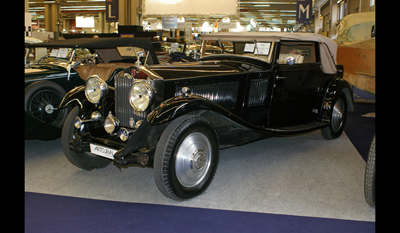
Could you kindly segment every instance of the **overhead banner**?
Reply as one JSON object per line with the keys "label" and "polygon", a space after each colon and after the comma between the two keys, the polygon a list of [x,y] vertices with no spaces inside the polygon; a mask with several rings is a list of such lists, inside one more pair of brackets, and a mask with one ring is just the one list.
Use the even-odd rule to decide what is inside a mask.
{"label": "overhead banner", "polygon": [[119,18],[119,0],[106,0],[106,21],[109,22],[117,22]]}
{"label": "overhead banner", "polygon": [[296,17],[296,23],[299,24],[311,24],[312,22],[312,0],[297,0]]}
{"label": "overhead banner", "polygon": [[238,0],[200,0],[143,0],[143,9],[142,13],[146,16],[153,15],[223,15],[227,16],[234,15],[239,15],[238,8]]}

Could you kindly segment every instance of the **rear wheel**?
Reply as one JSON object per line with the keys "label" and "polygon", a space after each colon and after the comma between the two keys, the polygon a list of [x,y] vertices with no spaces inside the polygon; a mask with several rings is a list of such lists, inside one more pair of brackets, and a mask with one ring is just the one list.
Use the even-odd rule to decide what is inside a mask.
{"label": "rear wheel", "polygon": [[212,181],[217,169],[219,158],[218,138],[216,133],[209,122],[204,117],[191,115],[189,116],[183,116],[178,118],[169,125],[163,133],[158,143],[155,153],[154,169],[155,181],[160,191],[167,197],[177,200],[182,200],[194,197],[204,192]]}
{"label": "rear wheel", "polygon": [[331,116],[330,123],[326,128],[321,129],[322,136],[326,139],[335,139],[341,136],[342,132],[343,132],[347,115],[347,106],[344,94],[342,91],[341,94],[335,99],[333,104]]}

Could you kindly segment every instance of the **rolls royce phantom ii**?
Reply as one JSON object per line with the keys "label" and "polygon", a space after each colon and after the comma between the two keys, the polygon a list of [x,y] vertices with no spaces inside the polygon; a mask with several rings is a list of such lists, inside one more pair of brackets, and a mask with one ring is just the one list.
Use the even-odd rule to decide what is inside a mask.
{"label": "rolls royce phantom ii", "polygon": [[[199,195],[210,185],[216,172],[219,161],[219,149],[241,145],[273,136],[296,134],[321,129],[322,136],[326,139],[335,139],[342,134],[345,124],[347,111],[354,110],[352,88],[343,78],[343,66],[335,64],[337,44],[324,36],[308,33],[258,33],[219,33],[202,36],[202,48],[197,61],[160,65],[151,51],[143,51],[135,64],[124,69],[115,75],[113,87],[107,85],[100,73],[94,74],[87,78],[85,85],[76,88],[67,93],[58,108],[73,107],[64,123],[61,140],[65,155],[72,164],[82,169],[89,170],[105,167],[113,161],[118,166],[133,164],[154,168],[155,183],[162,194],[175,200],[184,200]],[[204,49],[208,45],[221,47],[220,53],[205,55]]]}

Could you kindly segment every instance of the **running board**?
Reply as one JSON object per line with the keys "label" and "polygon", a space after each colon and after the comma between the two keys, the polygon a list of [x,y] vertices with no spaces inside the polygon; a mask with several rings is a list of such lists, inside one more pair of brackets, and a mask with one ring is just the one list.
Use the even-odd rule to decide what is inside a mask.
{"label": "running board", "polygon": [[283,127],[269,128],[265,128],[265,130],[270,131],[276,134],[280,134],[284,135],[289,134],[295,134],[302,133],[318,129],[322,128],[328,125],[330,123],[328,122],[311,122],[307,124],[298,125],[298,126]]}

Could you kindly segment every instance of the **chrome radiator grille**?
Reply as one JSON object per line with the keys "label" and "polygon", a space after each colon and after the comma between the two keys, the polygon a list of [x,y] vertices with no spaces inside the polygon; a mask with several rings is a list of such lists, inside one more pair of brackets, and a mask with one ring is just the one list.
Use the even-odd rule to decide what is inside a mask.
{"label": "chrome radiator grille", "polygon": [[132,82],[132,79],[121,77],[115,77],[114,85],[115,89],[115,114],[116,118],[120,120],[120,125],[123,126],[129,126],[129,123],[130,117],[133,117],[135,121],[142,120],[146,118],[147,114],[147,112],[141,112],[135,111],[132,107],[129,102],[129,94]]}

